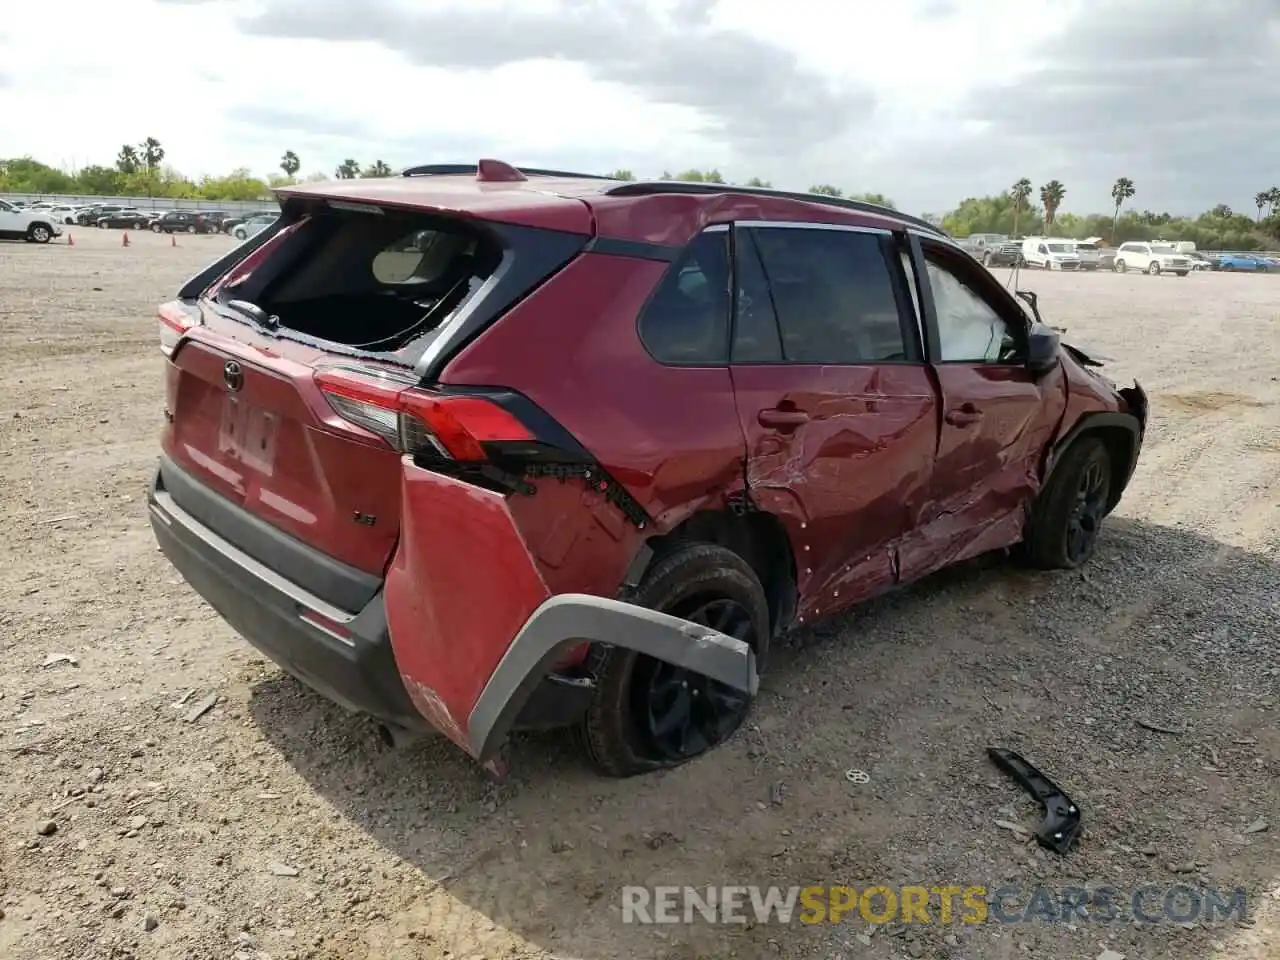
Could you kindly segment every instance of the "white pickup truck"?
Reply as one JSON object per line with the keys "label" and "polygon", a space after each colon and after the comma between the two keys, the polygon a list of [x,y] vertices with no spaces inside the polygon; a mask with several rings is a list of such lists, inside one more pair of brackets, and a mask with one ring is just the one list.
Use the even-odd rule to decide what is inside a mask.
{"label": "white pickup truck", "polygon": [[24,210],[14,206],[7,201],[0,199],[0,239],[18,239],[38,243],[47,243],[54,237],[62,235],[62,228],[49,210]]}

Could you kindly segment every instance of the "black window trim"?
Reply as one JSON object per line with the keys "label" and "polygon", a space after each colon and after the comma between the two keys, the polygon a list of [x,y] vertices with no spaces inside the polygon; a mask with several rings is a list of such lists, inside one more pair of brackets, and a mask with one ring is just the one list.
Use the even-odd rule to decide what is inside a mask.
{"label": "black window trim", "polygon": [[940,357],[940,333],[933,293],[927,270],[926,247],[943,251],[965,265],[960,271],[961,276],[973,264],[978,282],[973,285],[975,290],[1009,327],[1019,342],[1018,350],[1025,354],[1030,324],[1024,312],[1014,297],[992,277],[979,274],[976,270],[986,271],[959,246],[910,230],[909,241],[911,256],[916,275],[925,324],[928,363],[936,366],[956,364],[1009,367],[1022,366],[1020,362],[969,360],[945,360]]}
{"label": "black window trim", "polygon": [[[736,294],[736,275],[733,253],[731,224],[727,223],[714,223],[706,226],[696,234],[667,261],[668,265],[646,298],[636,316],[635,325],[636,336],[647,355],[655,362],[663,366],[673,368],[716,369],[728,367],[731,355]],[[669,360],[658,357],[644,337],[643,323],[650,306],[675,271],[679,270],[686,254],[702,236],[727,233],[726,249],[727,267],[730,283],[730,308],[726,319],[724,343],[722,356],[715,360]]]}
{"label": "black window trim", "polygon": [[[822,364],[789,360],[785,355],[785,345],[776,308],[772,309],[782,355],[778,360],[734,360],[732,351],[736,336],[737,311],[736,240],[730,244],[731,264],[734,279],[729,346],[730,364],[734,366],[848,366],[852,367],[922,365],[926,362],[921,337],[921,331],[907,287],[908,280],[900,262],[900,252],[897,245],[905,236],[905,231],[893,231],[884,228],[805,221],[741,220],[733,222],[733,233],[763,229],[802,229],[875,235],[880,238],[880,250],[889,274],[899,317],[899,325],[905,356],[904,360],[870,360],[858,363],[836,362]],[[753,249],[760,255],[752,234]],[[767,269],[764,275],[768,283]]]}

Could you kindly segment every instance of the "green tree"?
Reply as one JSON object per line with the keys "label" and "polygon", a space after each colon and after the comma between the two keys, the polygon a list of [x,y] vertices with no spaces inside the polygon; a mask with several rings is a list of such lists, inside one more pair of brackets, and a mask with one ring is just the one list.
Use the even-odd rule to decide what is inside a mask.
{"label": "green tree", "polygon": [[279,165],[285,176],[291,181],[295,178],[301,166],[298,155],[292,150],[286,150],[283,154]]}
{"label": "green tree", "polygon": [[1272,187],[1267,193],[1269,208],[1269,216],[1274,216],[1276,213],[1276,207],[1280,202],[1280,187]]}
{"label": "green tree", "polygon": [[1010,235],[1015,237],[1019,235],[1018,231],[1020,214],[1025,209],[1029,209],[1029,203],[1033,193],[1032,181],[1024,177],[1015,182],[1010,191],[1010,195],[1013,201],[1013,226]]}
{"label": "green tree", "polygon": [[850,194],[849,199],[860,201],[866,203],[884,207],[891,209],[896,209],[895,203],[883,194],[875,192],[869,192],[858,194]]}
{"label": "green tree", "polygon": [[80,170],[75,179],[79,192],[87,195],[106,196],[119,195],[122,185],[122,173],[117,169],[99,165],[91,165]]}
{"label": "green tree", "polygon": [[358,177],[360,172],[360,166],[357,160],[351,158],[347,158],[335,169],[335,177],[338,179],[353,179]]}
{"label": "green tree", "polygon": [[636,181],[636,176],[630,169],[620,168],[608,174],[609,179],[624,181]]}
{"label": "green tree", "polygon": [[769,189],[773,186],[771,182],[763,180],[761,178],[753,176],[747,180],[745,185],[748,187]]}
{"label": "green tree", "polygon": [[1111,235],[1113,244],[1115,243],[1116,227],[1123,203],[1134,196],[1136,191],[1133,181],[1126,177],[1119,177],[1114,183],[1111,191],[1111,195],[1114,205]]}
{"label": "green tree", "polygon": [[1234,214],[1231,208],[1225,204],[1219,204],[1210,211],[1210,216],[1215,218],[1224,220],[1232,218]]}
{"label": "green tree", "polygon": [[153,172],[158,170],[165,156],[165,151],[160,142],[155,137],[147,137],[139,147],[139,155],[142,163],[148,171]]}
{"label": "green tree", "polygon": [[379,159],[361,172],[360,177],[373,178],[387,177],[391,176],[393,172],[391,167],[386,163]]}
{"label": "green tree", "polygon": [[833,185],[827,184],[817,184],[809,187],[807,192],[812,194],[823,195],[838,198],[843,197],[843,191],[839,188]]}
{"label": "green tree", "polygon": [[1261,191],[1255,195],[1254,201],[1258,212],[1254,222],[1261,223],[1263,215],[1263,211],[1271,201],[1270,191]]}
{"label": "green tree", "polygon": [[1065,196],[1066,188],[1060,181],[1053,179],[1041,187],[1040,198],[1045,210],[1045,228],[1050,234],[1053,230],[1056,214]]}
{"label": "green tree", "polygon": [[122,147],[117,156],[116,163],[117,169],[123,174],[129,175],[137,172],[141,162],[136,148],[131,145],[125,144]]}

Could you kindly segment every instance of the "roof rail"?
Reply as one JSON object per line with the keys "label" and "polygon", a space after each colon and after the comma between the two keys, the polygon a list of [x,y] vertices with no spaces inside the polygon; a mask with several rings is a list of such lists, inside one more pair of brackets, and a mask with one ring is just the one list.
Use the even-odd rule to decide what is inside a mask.
{"label": "roof rail", "polygon": [[[477,175],[480,169],[480,163],[465,164],[461,163],[444,163],[412,166],[403,170],[401,175],[405,177],[440,175]],[[587,179],[607,181],[613,181],[613,178],[602,175],[519,166],[514,169],[527,176],[575,179]]]}
{"label": "roof rail", "polygon": [[815,203],[899,220],[939,236],[949,237],[945,231],[926,220],[878,204],[820,194],[795,192],[759,187],[747,187],[728,184],[687,181],[632,181],[604,190],[605,194],[612,196],[635,196],[684,193],[693,194],[734,193]]}

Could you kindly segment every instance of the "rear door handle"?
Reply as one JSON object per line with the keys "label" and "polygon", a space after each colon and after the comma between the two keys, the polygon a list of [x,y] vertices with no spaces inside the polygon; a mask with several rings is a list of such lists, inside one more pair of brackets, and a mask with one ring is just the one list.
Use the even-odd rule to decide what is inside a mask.
{"label": "rear door handle", "polygon": [[973,404],[967,403],[958,408],[947,412],[944,418],[947,423],[954,426],[966,426],[974,424],[982,419],[982,413]]}
{"label": "rear door handle", "polygon": [[758,415],[758,422],[761,426],[781,429],[796,428],[810,420],[809,414],[800,410],[769,408],[760,411]]}

